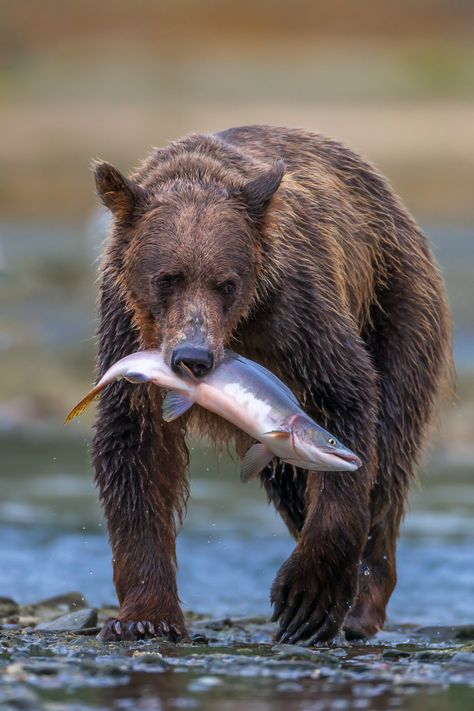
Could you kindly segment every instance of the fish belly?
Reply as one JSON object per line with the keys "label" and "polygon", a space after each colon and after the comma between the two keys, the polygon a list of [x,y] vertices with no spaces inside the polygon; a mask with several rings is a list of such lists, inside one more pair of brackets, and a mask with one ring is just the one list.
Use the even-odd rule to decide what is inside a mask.
{"label": "fish belly", "polygon": [[237,383],[231,383],[223,387],[216,387],[208,383],[202,383],[197,386],[196,402],[206,409],[224,418],[257,440],[262,441],[262,436],[264,432],[274,428],[275,423],[271,413],[271,406]]}

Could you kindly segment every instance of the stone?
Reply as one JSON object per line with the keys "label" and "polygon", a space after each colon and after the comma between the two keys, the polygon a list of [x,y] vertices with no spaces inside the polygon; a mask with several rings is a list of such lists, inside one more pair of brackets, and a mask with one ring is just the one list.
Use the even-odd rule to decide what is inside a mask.
{"label": "stone", "polygon": [[7,618],[13,616],[18,616],[20,609],[19,605],[11,598],[9,597],[0,596],[0,618]]}
{"label": "stone", "polygon": [[451,660],[454,663],[459,664],[463,664],[474,665],[474,654],[471,652],[461,651],[454,654]]}
{"label": "stone", "polygon": [[143,663],[148,664],[163,664],[163,656],[160,652],[154,651],[147,651],[135,650],[132,655],[133,658]]}
{"label": "stone", "polygon": [[59,609],[69,610],[71,611],[88,607],[87,601],[82,593],[75,591],[70,592],[50,597],[38,602],[34,607],[38,608]]}
{"label": "stone", "polygon": [[390,648],[383,651],[382,656],[383,659],[396,659],[394,660],[400,659],[407,658],[411,657],[413,653],[409,651],[395,648]]}
{"label": "stone", "polygon": [[75,632],[89,628],[95,628],[97,625],[97,610],[90,608],[85,608],[59,617],[55,619],[42,622],[36,626],[35,631],[50,632]]}
{"label": "stone", "polygon": [[451,640],[453,639],[460,640],[474,640],[474,625],[470,624],[465,625],[447,626],[431,626],[421,627],[416,629],[416,633],[426,637],[430,637],[434,640],[439,641]]}
{"label": "stone", "polygon": [[62,612],[64,613],[88,607],[88,603],[80,592],[71,592],[44,599],[39,602],[20,606],[21,616],[26,617],[33,616],[42,619],[50,619]]}

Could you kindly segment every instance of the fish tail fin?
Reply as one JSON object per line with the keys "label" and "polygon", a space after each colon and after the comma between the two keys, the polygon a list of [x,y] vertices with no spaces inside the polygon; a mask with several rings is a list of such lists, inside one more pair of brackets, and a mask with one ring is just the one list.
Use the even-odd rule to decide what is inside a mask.
{"label": "fish tail fin", "polygon": [[64,424],[66,424],[79,415],[82,414],[89,405],[94,399],[97,399],[100,393],[104,386],[104,384],[98,384],[92,389],[73,407],[64,420]]}

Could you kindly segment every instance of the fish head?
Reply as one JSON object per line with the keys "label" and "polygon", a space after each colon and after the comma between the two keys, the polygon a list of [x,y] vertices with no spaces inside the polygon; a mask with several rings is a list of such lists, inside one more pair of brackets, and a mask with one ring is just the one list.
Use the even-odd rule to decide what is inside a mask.
{"label": "fish head", "polygon": [[292,445],[298,461],[309,462],[305,468],[310,470],[333,471],[356,471],[362,464],[361,459],[351,450],[342,444],[337,438],[308,417],[297,415],[290,424],[290,429],[292,437]]}
{"label": "fish head", "polygon": [[[120,275],[120,290],[140,334],[140,343],[149,348],[161,347],[166,361],[177,373],[182,363],[201,379],[222,361],[225,349],[232,341],[239,323],[249,315],[257,300],[266,249],[263,230],[265,212],[283,177],[284,169],[282,160],[245,178],[236,170],[214,174],[217,165],[191,151],[185,164],[179,161],[167,164],[163,155],[164,175],[155,181],[146,180],[140,173],[129,179],[111,165],[102,163],[96,165],[96,182],[99,196],[112,213],[114,220],[108,252],[110,261],[125,265]],[[156,155],[156,171],[161,171],[160,155]],[[188,138],[191,144],[204,139]]]}

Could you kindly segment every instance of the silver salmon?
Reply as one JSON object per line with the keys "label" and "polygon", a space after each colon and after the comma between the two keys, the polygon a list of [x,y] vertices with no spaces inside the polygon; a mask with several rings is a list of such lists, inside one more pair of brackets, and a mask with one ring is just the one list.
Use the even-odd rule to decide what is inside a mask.
{"label": "silver salmon", "polygon": [[72,409],[66,418],[65,423],[81,413],[106,385],[123,378],[133,383],[151,382],[169,391],[163,402],[163,417],[165,421],[173,421],[196,403],[232,423],[258,441],[247,452],[242,461],[241,478],[244,482],[256,476],[276,457],[296,467],[312,471],[356,471],[362,463],[359,457],[313,420],[304,412],[294,394],[278,377],[262,366],[231,351],[226,352],[220,364],[206,376],[198,379],[184,366],[182,376],[174,372],[165,362],[159,350],[147,350],[130,355],[115,363],[103,376],[92,390]]}

